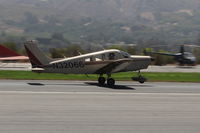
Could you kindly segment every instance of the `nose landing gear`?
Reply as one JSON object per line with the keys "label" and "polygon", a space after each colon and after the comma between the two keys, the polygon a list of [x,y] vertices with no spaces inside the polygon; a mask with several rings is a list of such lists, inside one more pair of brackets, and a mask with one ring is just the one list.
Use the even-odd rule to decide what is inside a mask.
{"label": "nose landing gear", "polygon": [[147,81],[147,79],[140,74],[140,70],[138,73],[138,77],[132,77],[132,80],[137,81],[142,84],[143,83]]}
{"label": "nose landing gear", "polygon": [[[137,81],[142,84],[143,83],[147,81],[147,79],[140,74],[140,71],[138,71],[138,76],[136,77],[132,77],[132,80]],[[107,74],[107,85],[110,87],[114,87],[115,85],[115,81],[112,77],[111,79],[111,74]],[[102,73],[98,79],[98,82],[100,86],[106,85],[105,84],[106,80],[105,76],[104,78]]]}

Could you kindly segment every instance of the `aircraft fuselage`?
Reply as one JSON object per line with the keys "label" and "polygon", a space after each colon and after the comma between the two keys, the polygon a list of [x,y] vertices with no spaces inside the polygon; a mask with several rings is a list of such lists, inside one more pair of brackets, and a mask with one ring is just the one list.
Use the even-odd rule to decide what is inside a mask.
{"label": "aircraft fuselage", "polygon": [[[99,53],[95,53],[92,55],[82,55],[70,58],[68,58],[52,62],[47,65],[42,66],[43,71],[41,72],[46,73],[55,73],[74,74],[99,74],[98,71],[99,70],[104,67],[105,67],[111,63],[113,63],[116,61],[126,59],[130,61],[119,64],[115,67],[116,66],[112,66],[114,67],[111,72],[112,73],[120,72],[135,71],[143,69],[145,69],[150,65],[151,61],[151,57],[149,56],[131,56],[124,58],[123,53],[120,52],[122,51],[114,50],[106,50],[108,51],[103,51]],[[114,57],[109,57],[109,55],[112,55],[113,53]],[[34,67],[33,70],[34,72]]]}

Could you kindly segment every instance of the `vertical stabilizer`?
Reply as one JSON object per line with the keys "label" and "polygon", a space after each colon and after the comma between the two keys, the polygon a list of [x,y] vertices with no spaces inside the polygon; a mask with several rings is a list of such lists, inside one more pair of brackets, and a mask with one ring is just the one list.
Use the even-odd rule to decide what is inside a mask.
{"label": "vertical stabilizer", "polygon": [[25,44],[24,45],[30,61],[32,65],[33,69],[35,67],[41,67],[45,65],[47,65],[52,61],[53,61],[52,59],[48,57],[44,54],[43,54],[39,48],[37,46],[36,41],[33,40],[25,42]]}

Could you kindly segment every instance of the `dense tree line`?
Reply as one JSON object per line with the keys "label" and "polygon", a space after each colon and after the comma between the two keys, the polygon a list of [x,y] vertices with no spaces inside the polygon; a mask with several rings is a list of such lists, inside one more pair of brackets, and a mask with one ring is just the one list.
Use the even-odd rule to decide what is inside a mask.
{"label": "dense tree line", "polygon": [[[98,45],[81,45],[83,46],[76,44],[70,44],[65,47],[61,48],[51,48],[46,51],[46,54],[53,58],[64,58],[71,57],[87,53],[93,52],[99,50]],[[118,49],[127,52],[132,55],[140,54],[140,55],[144,54],[145,55],[150,55],[147,53],[149,53],[154,50],[151,48],[146,48],[141,51],[137,48],[139,47],[135,45],[128,45],[124,44],[126,45],[112,45],[104,46],[104,49]],[[176,63],[173,59],[173,57],[158,55],[149,54],[156,60],[151,64],[157,65],[161,65],[172,64]],[[26,54],[24,47],[18,47],[16,43],[14,42],[3,42],[2,44],[11,49],[23,55],[27,55]],[[197,59],[197,64],[200,64],[200,48],[195,48],[194,47],[193,52]],[[166,51],[160,50],[157,52],[168,52]]]}

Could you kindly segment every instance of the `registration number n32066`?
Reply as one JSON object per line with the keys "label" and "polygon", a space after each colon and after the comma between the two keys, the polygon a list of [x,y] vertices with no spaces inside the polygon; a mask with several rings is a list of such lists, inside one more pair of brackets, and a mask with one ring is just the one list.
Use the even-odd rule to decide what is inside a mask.
{"label": "registration number n32066", "polygon": [[61,68],[59,69],[68,68],[82,68],[86,65],[81,61],[77,62],[61,62],[52,64],[54,69]]}

